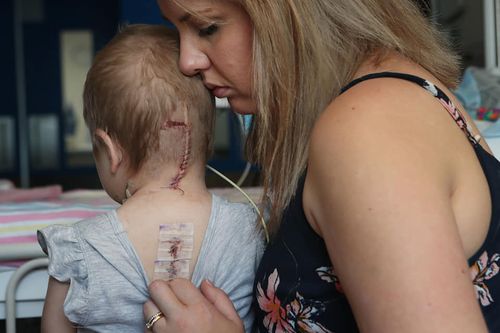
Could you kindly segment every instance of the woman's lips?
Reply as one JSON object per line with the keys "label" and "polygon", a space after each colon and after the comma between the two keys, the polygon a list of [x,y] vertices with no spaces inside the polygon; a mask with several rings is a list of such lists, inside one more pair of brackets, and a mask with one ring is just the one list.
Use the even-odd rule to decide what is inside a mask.
{"label": "woman's lips", "polygon": [[215,97],[219,98],[223,98],[228,97],[229,89],[228,87],[215,87],[212,89],[212,93]]}

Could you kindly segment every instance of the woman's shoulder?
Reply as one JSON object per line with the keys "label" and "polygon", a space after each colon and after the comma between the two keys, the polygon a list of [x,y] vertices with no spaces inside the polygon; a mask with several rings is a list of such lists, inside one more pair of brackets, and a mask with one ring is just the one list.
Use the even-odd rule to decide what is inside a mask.
{"label": "woman's shoulder", "polygon": [[[449,115],[438,100],[424,87],[413,82],[396,77],[386,77],[382,75],[379,77],[363,80],[352,86],[330,102],[314,126],[311,137],[312,152],[317,145],[322,149],[327,144],[332,149],[339,149],[341,153],[348,151],[355,153],[358,149],[362,153],[372,146],[379,151],[400,146],[404,147],[427,142],[434,142],[451,132],[455,133],[456,127]],[[431,75],[422,76],[422,82],[427,82],[433,80]],[[445,89],[440,83],[434,80],[437,86]]]}
{"label": "woman's shoulder", "polygon": [[445,184],[452,184],[454,163],[457,159],[456,153],[449,149],[450,141],[455,140],[453,144],[463,143],[463,135],[441,104],[425,89],[412,82],[399,79],[385,77],[363,81],[347,90],[329,104],[314,126],[310,139],[308,175],[306,179],[306,193],[312,183],[316,188],[329,185],[333,181],[348,185],[352,188],[357,180],[362,181],[359,188],[363,191],[368,187],[387,186],[389,179],[393,184],[404,183],[410,174],[423,181]]}
{"label": "woman's shoulder", "polygon": [[[370,57],[364,61],[355,74],[353,80],[345,86],[343,92],[331,101],[322,114],[321,121],[317,125],[326,123],[329,128],[328,132],[334,133],[333,129],[345,130],[353,135],[358,135],[367,132],[364,126],[375,129],[368,132],[373,133],[378,126],[382,130],[405,130],[405,126],[413,127],[433,114],[432,110],[441,107],[424,86],[424,82],[431,82],[440,88],[448,92],[445,86],[431,73],[416,63],[395,52],[389,52],[378,57]],[[322,126],[316,126],[318,131]]]}
{"label": "woman's shoulder", "polygon": [[[323,150],[325,145],[341,154],[347,151],[354,153],[359,149],[361,153],[373,145],[378,149],[393,145],[398,145],[404,142],[401,138],[406,137],[411,141],[411,137],[407,137],[411,129],[417,129],[420,122],[425,121],[427,112],[424,110],[436,107],[432,98],[425,98],[425,91],[417,86],[413,86],[408,82],[402,82],[391,79],[384,78],[361,82],[333,100],[326,108],[314,126],[311,137],[312,153],[317,145]],[[416,132],[414,139],[419,140]]]}

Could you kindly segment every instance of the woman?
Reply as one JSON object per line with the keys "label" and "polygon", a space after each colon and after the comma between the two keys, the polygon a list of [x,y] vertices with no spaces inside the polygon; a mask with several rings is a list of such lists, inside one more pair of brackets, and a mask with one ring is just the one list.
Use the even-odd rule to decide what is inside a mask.
{"label": "woman", "polygon": [[[472,332],[500,331],[499,308],[496,302],[500,297],[499,246],[500,205],[496,197],[500,192],[500,167],[474,125],[449,89],[455,87],[459,73],[458,62],[441,36],[427,23],[416,6],[408,0],[282,0],[255,1],[247,0],[158,0],[161,11],[179,30],[181,42],[179,65],[185,75],[201,75],[206,86],[216,97],[227,97],[234,112],[254,115],[254,121],[247,147],[250,157],[264,169],[264,187],[271,204],[270,226],[274,234],[262,260],[255,281],[256,324],[260,332]],[[241,324],[225,295],[205,281],[200,291],[182,279],[167,283],[155,282],[149,287],[153,301],[144,305],[145,319],[162,312],[153,326],[153,332],[240,332]]]}

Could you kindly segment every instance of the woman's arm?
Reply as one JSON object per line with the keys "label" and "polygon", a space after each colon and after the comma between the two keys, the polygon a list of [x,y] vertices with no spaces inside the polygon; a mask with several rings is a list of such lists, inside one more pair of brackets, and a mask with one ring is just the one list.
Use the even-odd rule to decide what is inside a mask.
{"label": "woman's arm", "polygon": [[63,306],[69,287],[69,283],[62,283],[51,277],[49,277],[48,287],[43,310],[41,325],[41,333],[75,333],[76,329],[71,324],[64,314]]}
{"label": "woman's arm", "polygon": [[[475,296],[451,201],[456,174],[446,152],[446,138],[441,139],[439,131],[441,120],[420,112],[420,108],[429,108],[433,112],[439,112],[432,98],[415,101],[414,90],[409,95],[400,86],[406,84],[396,81],[379,80],[365,83],[347,96],[342,96],[332,104],[318,122],[311,139],[310,158],[304,194],[304,205],[309,222],[324,238],[335,270],[352,308],[361,332],[382,333],[401,332],[487,332],[486,327]],[[380,89],[381,85],[391,85],[389,94]]]}
{"label": "woman's arm", "polygon": [[154,280],[150,285],[149,290],[152,300],[145,303],[144,308],[145,322],[153,315],[160,311],[165,315],[153,325],[152,330],[155,333],[169,332],[188,333],[194,332],[215,333],[244,333],[243,325],[233,305],[225,293],[207,281],[202,282],[200,289],[196,288],[191,282],[185,279],[177,279],[169,281]]}

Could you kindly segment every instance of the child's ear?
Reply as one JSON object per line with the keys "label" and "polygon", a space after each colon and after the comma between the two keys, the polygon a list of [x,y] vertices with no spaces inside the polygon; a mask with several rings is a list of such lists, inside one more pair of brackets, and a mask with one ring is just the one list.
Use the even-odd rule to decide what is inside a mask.
{"label": "child's ear", "polygon": [[95,138],[99,143],[99,149],[104,149],[105,154],[108,159],[111,173],[115,174],[118,170],[123,161],[123,153],[122,149],[118,143],[114,140],[103,130],[98,128],[94,133]]}

